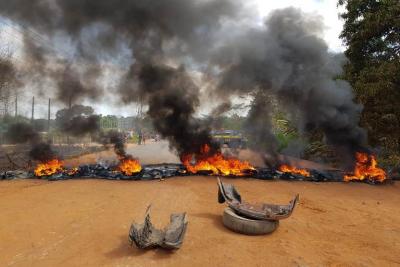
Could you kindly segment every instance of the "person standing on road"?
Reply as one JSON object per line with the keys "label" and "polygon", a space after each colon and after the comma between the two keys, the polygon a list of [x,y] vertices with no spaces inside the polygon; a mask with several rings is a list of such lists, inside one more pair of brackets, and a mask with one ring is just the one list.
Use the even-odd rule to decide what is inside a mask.
{"label": "person standing on road", "polygon": [[138,134],[138,145],[141,145],[143,136],[142,133],[141,129],[139,129]]}

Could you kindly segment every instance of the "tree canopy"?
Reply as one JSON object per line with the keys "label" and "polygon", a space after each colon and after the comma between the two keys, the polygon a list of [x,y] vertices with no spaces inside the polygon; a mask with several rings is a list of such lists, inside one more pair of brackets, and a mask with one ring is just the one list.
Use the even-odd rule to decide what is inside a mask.
{"label": "tree canopy", "polygon": [[344,26],[341,37],[347,47],[345,54],[349,61],[345,67],[344,78],[350,82],[355,90],[356,100],[365,105],[362,117],[362,124],[368,130],[370,145],[384,147],[390,150],[399,152],[400,146],[400,0],[339,0],[338,4],[346,9],[340,16],[344,21]]}

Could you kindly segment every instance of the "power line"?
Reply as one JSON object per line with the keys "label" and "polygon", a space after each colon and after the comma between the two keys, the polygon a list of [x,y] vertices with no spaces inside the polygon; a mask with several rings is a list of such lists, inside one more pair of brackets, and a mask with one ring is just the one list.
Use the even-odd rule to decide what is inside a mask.
{"label": "power line", "polygon": [[[34,31],[28,27],[22,24],[15,23],[15,22],[11,23],[6,20],[1,20],[0,24],[7,25],[9,26],[21,34],[22,35],[17,37],[14,33],[5,32],[10,36],[12,36],[16,38],[23,43],[24,43],[23,39],[21,38],[25,37],[29,37],[32,41],[34,41],[36,45],[43,46],[48,49],[48,52],[50,52],[55,56],[58,58],[65,59],[63,60],[69,61],[68,60],[65,55],[69,53],[65,49],[64,51],[57,49],[50,44],[52,41],[44,37],[40,34]],[[80,61],[75,61],[75,63],[81,66],[88,68],[91,67],[87,63]],[[60,53],[61,51],[64,55],[61,55]],[[18,25],[19,27],[15,26]],[[35,35],[36,37],[32,36]]]}
{"label": "power line", "polygon": [[[24,37],[28,37],[36,41],[37,42],[41,43],[42,46],[45,46],[50,50],[57,55],[59,51],[58,51],[53,47],[48,44],[52,41],[46,39],[41,35],[37,33],[25,26],[21,24],[14,23],[10,23],[6,20],[4,20],[0,22],[4,25],[5,24],[9,26],[19,33]],[[16,26],[17,24],[18,26],[18,27]],[[36,37],[33,36],[35,35]]]}

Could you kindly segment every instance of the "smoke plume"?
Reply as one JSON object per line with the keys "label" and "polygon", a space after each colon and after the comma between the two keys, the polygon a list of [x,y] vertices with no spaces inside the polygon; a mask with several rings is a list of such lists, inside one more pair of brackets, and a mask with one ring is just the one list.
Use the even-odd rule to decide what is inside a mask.
{"label": "smoke plume", "polygon": [[270,103],[267,95],[262,92],[257,92],[255,96],[248,114],[247,119],[245,123],[245,128],[248,134],[251,136],[249,144],[250,148],[263,154],[266,152],[270,155],[263,158],[266,164],[271,167],[276,167],[277,161],[277,154],[278,142],[275,136],[271,131],[272,127],[270,115]]}
{"label": "smoke plume", "polygon": [[169,140],[171,145],[175,148],[180,156],[184,154],[198,154],[205,143],[211,145],[214,151],[216,148],[211,139],[208,127],[201,124],[199,120],[195,119],[194,114],[199,104],[199,89],[190,78],[183,67],[177,69],[172,67],[149,64],[144,66],[139,70],[138,77],[139,82],[138,87],[138,92],[147,102],[149,106],[148,115],[152,118],[155,129],[165,138]]}
{"label": "smoke plume", "polygon": [[52,149],[50,144],[42,142],[38,143],[34,143],[31,150],[30,149],[29,155],[32,159],[37,161],[44,162],[48,162],[48,161],[59,157],[56,152]]}
{"label": "smoke plume", "polygon": [[43,75],[55,80],[58,99],[65,103],[74,102],[85,96],[94,99],[103,92],[95,82],[101,71],[95,66],[101,66],[101,59],[120,48],[119,43],[124,42],[131,54],[130,70],[120,84],[119,91],[124,102],[145,101],[149,107],[148,113],[153,120],[155,127],[162,135],[170,140],[172,145],[181,153],[200,149],[199,146],[211,142],[208,131],[200,126],[193,117],[198,101],[198,90],[183,69],[174,69],[166,66],[162,62],[188,57],[202,61],[208,60],[207,49],[212,47],[222,20],[236,15],[240,9],[238,1],[228,0],[189,1],[185,0],[160,1],[156,0],[140,1],[113,1],[39,0],[18,0],[11,2],[0,0],[0,13],[22,25],[27,25],[50,39],[58,37],[75,45],[74,55],[66,60],[54,60],[52,49],[30,43],[29,30],[27,34],[25,49],[27,56],[41,62]]}
{"label": "smoke plume", "polygon": [[0,86],[3,90],[7,89],[5,87],[8,85],[15,83],[17,79],[16,75],[16,71],[11,60],[10,55],[0,53]]}
{"label": "smoke plume", "polygon": [[[327,143],[333,146],[343,155],[353,156],[355,151],[364,149],[366,142],[366,134],[358,125],[361,107],[353,102],[353,97],[351,89],[348,83],[334,78],[342,72],[340,58],[329,53],[327,45],[320,37],[322,33],[322,22],[318,17],[308,16],[297,9],[291,8],[274,11],[265,22],[265,28],[250,30],[233,42],[222,48],[216,59],[223,70],[219,88],[220,94],[245,94],[259,90],[276,96],[291,113],[300,115],[299,128],[305,130],[315,128],[319,128],[323,130]],[[249,125],[255,125],[250,131],[257,141],[261,142],[271,136],[267,121],[269,117],[268,108],[256,99],[250,112]]]}
{"label": "smoke plume", "polygon": [[15,123],[11,125],[10,126],[7,131],[5,135],[6,139],[13,144],[22,144],[28,142],[37,143],[39,140],[39,135],[36,130],[32,127],[32,125],[28,123],[21,122],[19,123]]}
{"label": "smoke plume", "polygon": [[[223,18],[233,16],[238,10],[236,1],[228,0],[191,1],[183,0],[162,1],[154,0],[143,1],[125,0],[110,1],[106,0],[79,1],[75,0],[16,0],[11,3],[6,0],[0,0],[0,14],[14,21],[23,27],[27,26],[46,38],[45,44],[31,41],[37,37],[32,30],[24,30],[25,52],[26,56],[36,62],[40,62],[40,69],[37,64],[32,64],[32,69],[28,69],[27,73],[36,73],[40,71],[43,75],[42,79],[48,78],[54,80],[57,85],[57,95],[59,100],[63,102],[73,102],[83,97],[89,97],[95,99],[102,94],[102,90],[95,80],[101,73],[101,60],[121,49],[121,41],[130,49],[132,65],[152,59],[164,59],[165,55],[184,56],[189,55],[200,59],[206,57],[205,48],[212,44],[212,36]],[[52,43],[69,42],[73,47],[64,60],[57,58],[57,48],[52,47]]]}
{"label": "smoke plume", "polygon": [[126,159],[133,158],[132,155],[128,154],[126,151],[124,134],[117,131],[111,130],[112,131],[104,132],[100,132],[99,136],[98,137],[98,142],[104,144],[102,145],[107,146],[112,145],[115,152],[119,159]]}
{"label": "smoke plume", "polygon": [[99,123],[100,117],[93,114],[94,112],[93,108],[89,106],[75,105],[70,108],[59,110],[56,114],[56,123],[61,131],[76,137],[83,136],[87,134],[95,134],[100,131],[100,127]]}
{"label": "smoke plume", "polygon": [[[99,78],[103,75],[105,62],[117,55],[125,60],[117,63],[117,67],[127,70],[121,81],[117,81],[119,94],[124,103],[142,101],[148,106],[148,114],[153,121],[155,128],[163,137],[167,138],[180,155],[187,153],[198,153],[204,143],[212,144],[208,129],[194,117],[199,104],[199,87],[192,81],[190,72],[183,67],[175,67],[184,64],[201,71],[207,70],[219,82],[216,91],[224,101],[233,95],[245,95],[252,94],[255,98],[248,117],[247,129],[258,150],[275,154],[276,143],[270,130],[270,107],[266,100],[268,94],[275,95],[284,108],[299,118],[297,127],[302,131],[318,128],[323,130],[327,142],[344,155],[353,156],[355,151],[365,149],[366,134],[358,125],[361,107],[354,103],[349,83],[334,78],[341,74],[343,61],[341,57],[330,53],[326,44],[321,38],[323,25],[320,18],[305,14],[293,7],[275,11],[267,18],[263,27],[238,27],[231,36],[220,30],[225,20],[238,21],[243,13],[241,4],[235,0],[206,0],[202,1],[176,0],[165,1],[155,0],[140,1],[128,0],[90,0],[86,1],[72,0],[0,0],[0,14],[45,36],[53,44],[68,43],[72,47],[63,60],[57,57],[52,46],[32,43],[32,30],[25,31],[25,56],[38,64],[27,64],[28,73],[41,73],[42,79],[51,79],[57,87],[56,97],[63,103],[75,102],[83,98],[98,99],[106,90],[99,83]],[[81,119],[68,119],[70,126],[82,123]],[[94,120],[84,120],[85,126],[96,127]],[[68,126],[66,130],[75,134],[80,134]],[[82,126],[86,133],[91,129]]]}
{"label": "smoke plume", "polygon": [[81,75],[77,74],[79,70],[75,70],[71,64],[64,66],[61,70],[52,72],[53,76],[57,82],[57,98],[65,104],[69,105],[85,97],[93,100],[97,100],[102,93],[96,84],[96,80],[100,73],[101,72],[100,67],[93,66],[86,68],[82,71],[80,71]]}
{"label": "smoke plume", "polygon": [[57,153],[52,149],[50,144],[41,141],[39,133],[33,128],[31,124],[22,122],[18,122],[20,123],[15,123],[11,125],[6,133],[6,138],[11,142],[15,144],[21,144],[28,143],[32,146],[29,152],[29,157],[34,160],[42,162],[46,162],[50,160],[58,157]]}

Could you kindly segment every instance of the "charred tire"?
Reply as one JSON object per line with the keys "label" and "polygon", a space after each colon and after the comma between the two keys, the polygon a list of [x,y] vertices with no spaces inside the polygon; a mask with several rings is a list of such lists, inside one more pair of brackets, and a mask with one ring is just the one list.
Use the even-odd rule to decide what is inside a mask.
{"label": "charred tire", "polygon": [[279,221],[255,220],[245,218],[236,214],[232,209],[228,207],[224,210],[223,217],[223,224],[229,229],[235,232],[248,235],[260,235],[267,234],[271,233],[276,230],[279,224]]}

